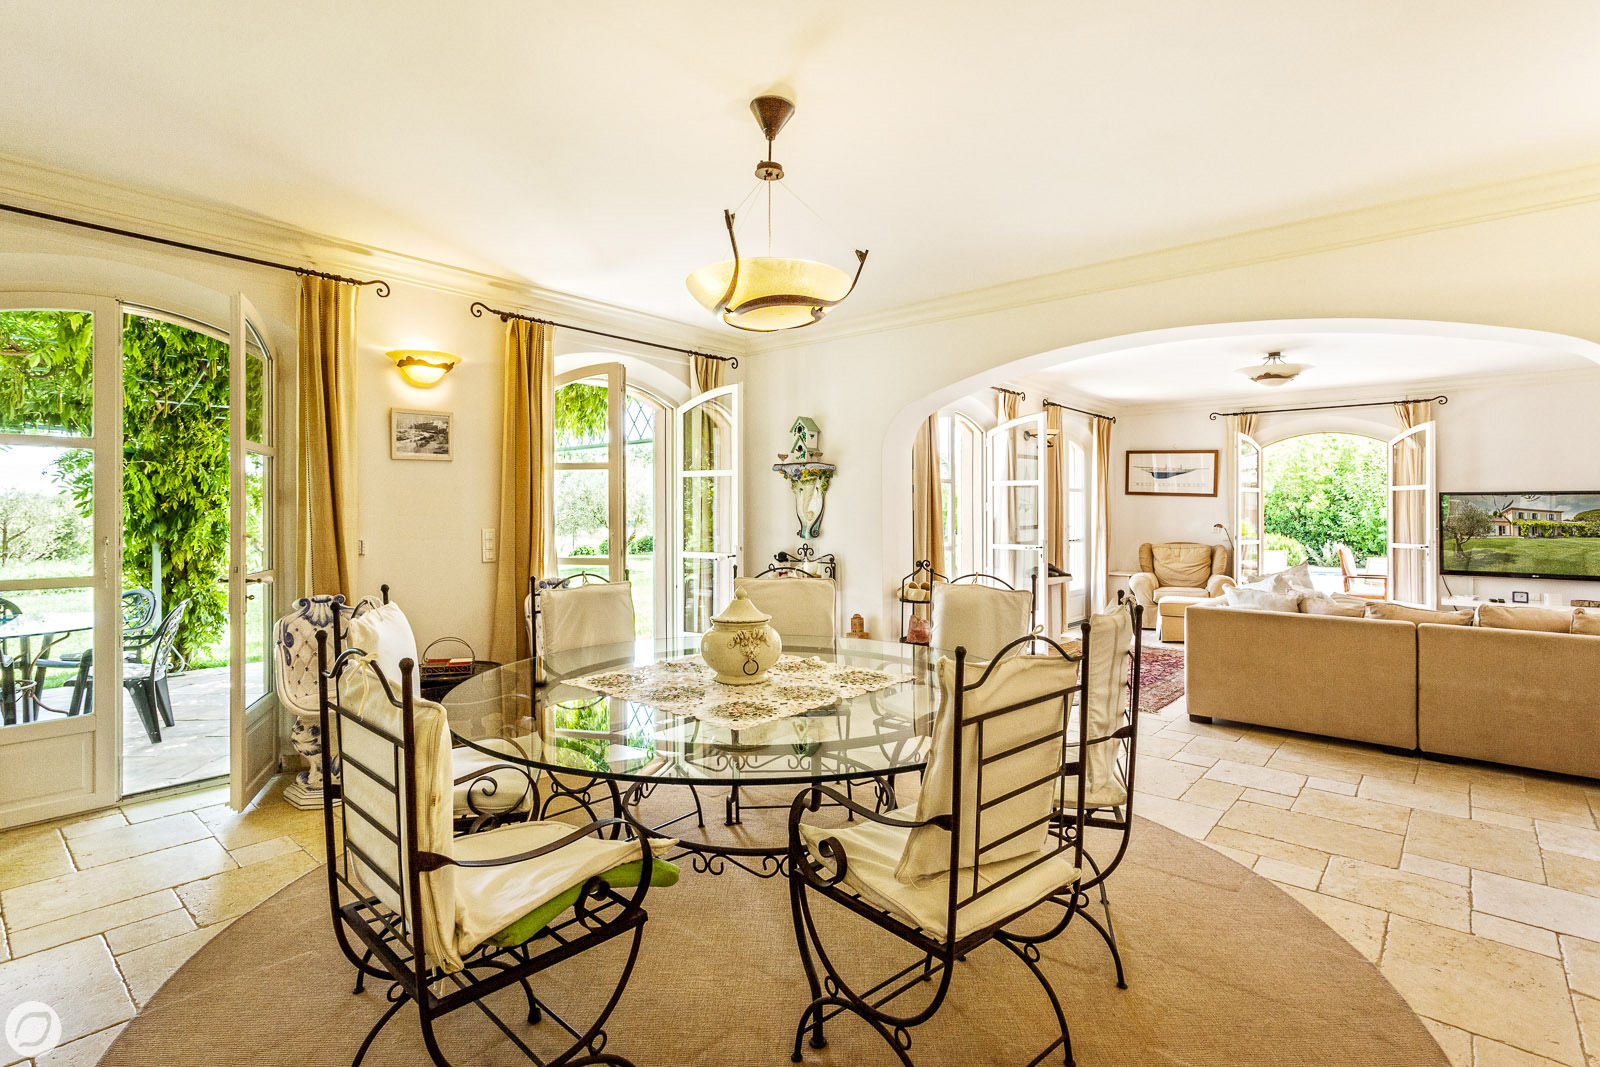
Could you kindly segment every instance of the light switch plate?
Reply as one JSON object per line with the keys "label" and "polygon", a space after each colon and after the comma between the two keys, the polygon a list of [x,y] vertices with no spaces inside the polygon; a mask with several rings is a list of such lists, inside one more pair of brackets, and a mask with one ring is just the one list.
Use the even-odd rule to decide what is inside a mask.
{"label": "light switch plate", "polygon": [[497,537],[495,528],[483,528],[481,532],[481,558],[484,563],[496,562],[496,545]]}

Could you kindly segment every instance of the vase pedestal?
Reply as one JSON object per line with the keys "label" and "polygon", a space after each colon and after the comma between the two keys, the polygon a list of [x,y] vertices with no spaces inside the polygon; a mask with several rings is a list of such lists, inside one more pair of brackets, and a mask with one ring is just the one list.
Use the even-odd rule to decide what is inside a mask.
{"label": "vase pedestal", "polygon": [[[284,789],[283,798],[290,806],[303,810],[321,809],[326,791],[322,766],[323,740],[321,734],[320,721],[297,717],[290,735],[291,743],[297,753],[305,759],[307,766],[297,774],[294,781]],[[332,763],[334,787],[340,784],[340,770],[338,757],[335,752]]]}

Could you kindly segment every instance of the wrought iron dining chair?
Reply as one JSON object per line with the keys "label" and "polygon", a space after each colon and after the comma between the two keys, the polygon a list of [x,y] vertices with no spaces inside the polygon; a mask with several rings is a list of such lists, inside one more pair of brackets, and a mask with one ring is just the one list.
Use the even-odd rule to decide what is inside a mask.
{"label": "wrought iron dining chair", "polygon": [[[910,1067],[911,1030],[934,1017],[949,995],[955,964],[992,942],[1017,956],[1037,980],[1050,1002],[1061,1034],[1029,1063],[1037,1064],[1059,1048],[1072,1064],[1069,1028],[1058,999],[1039,963],[1039,945],[1060,935],[1087,900],[1079,887],[1084,852],[1081,837],[1054,831],[1066,796],[1074,825],[1083,824],[1087,782],[1082,770],[1090,744],[1087,716],[1071,716],[1072,700],[1082,699],[1086,686],[1064,648],[1047,638],[1029,636],[1007,644],[971,682],[965,648],[938,665],[944,701],[937,718],[923,789],[915,808],[882,815],[825,786],[812,786],[794,799],[789,818],[790,891],[795,933],[812,998],[796,1028],[792,1059],[800,1063],[807,1035],[813,1048],[826,1048],[825,1023],[847,1012],[860,1018],[886,1041],[901,1064]],[[878,981],[847,979],[822,940],[812,899],[824,897],[912,946],[919,956],[908,966]],[[811,826],[802,820],[826,799],[852,809],[863,821],[844,829]],[[926,992],[905,1009],[895,1010],[894,1002],[915,990]],[[1093,645],[1087,624],[1081,636],[1085,651]],[[1030,643],[1044,648],[1042,655],[1026,655]]]}
{"label": "wrought iron dining chair", "polygon": [[[580,828],[560,822],[527,822],[457,838],[454,834],[449,732],[442,706],[416,698],[413,660],[399,663],[398,696],[372,658],[356,647],[330,658],[329,634],[317,631],[321,727],[341,752],[343,804],[325,790],[323,811],[330,906],[337,943],[358,973],[357,994],[369,976],[390,984],[387,1007],[356,1051],[352,1067],[358,1067],[379,1033],[407,1003],[416,1004],[424,1048],[433,1064],[449,1067],[434,1030],[437,1020],[470,1004],[483,1011],[517,1049],[535,1064],[631,1064],[606,1048],[605,1028],[634,968],[648,916],[642,905],[651,886],[673,884],[678,868],[655,859],[647,833],[628,818],[598,821]],[[581,1027],[565,1020],[535,994],[528,979],[556,964],[619,938],[628,947],[620,975],[593,1022]],[[543,1059],[484,1001],[488,995],[517,983],[524,990],[530,1027],[549,1016],[572,1042],[554,1058]],[[330,745],[323,748],[324,775],[331,779]]]}
{"label": "wrought iron dining chair", "polygon": [[1015,589],[1003,580],[993,575],[973,573],[945,582],[934,582],[930,588],[931,611],[931,647],[943,650],[965,647],[974,660],[989,660],[1007,643],[1034,631],[1035,605],[1031,591]]}

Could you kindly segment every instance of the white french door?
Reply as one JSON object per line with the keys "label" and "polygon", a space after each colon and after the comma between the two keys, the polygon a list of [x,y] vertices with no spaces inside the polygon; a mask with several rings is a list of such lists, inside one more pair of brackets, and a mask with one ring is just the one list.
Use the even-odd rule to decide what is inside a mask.
{"label": "white french door", "polygon": [[700,635],[711,629],[710,618],[719,613],[731,597],[741,543],[738,462],[742,453],[740,385],[730,385],[702,393],[686,402],[678,411],[678,439],[673,448],[677,473],[677,491],[673,493],[673,529],[677,530],[677,559],[673,619],[677,635]]}
{"label": "white french door", "polygon": [[1264,469],[1261,445],[1249,434],[1239,433],[1233,445],[1237,454],[1237,477],[1235,501],[1235,528],[1238,532],[1234,575],[1241,581],[1250,582],[1260,577],[1264,559]]}
{"label": "white french door", "polygon": [[988,572],[1015,587],[1032,591],[1036,610],[1045,603],[1048,543],[1046,416],[1041,412],[1004,422],[987,432],[985,453],[989,467],[988,488]]}
{"label": "white french door", "polygon": [[1433,609],[1437,604],[1437,580],[1435,576],[1439,514],[1436,484],[1436,423],[1430,421],[1408,429],[1390,440],[1388,462],[1389,550],[1388,554],[1389,596],[1392,601]]}
{"label": "white french door", "polygon": [[[0,829],[111,804],[118,797],[122,699],[120,586],[121,512],[121,309],[114,299],[20,293],[0,295],[0,676]],[[40,670],[41,659],[89,667]]]}
{"label": "white french door", "polygon": [[557,569],[562,577],[581,572],[600,574],[608,581],[627,581],[627,557],[625,430],[626,374],[621,363],[606,363],[564,373],[555,379],[556,402],[574,428],[569,433],[557,435],[554,489]]}
{"label": "white french door", "polygon": [[230,433],[228,611],[229,641],[230,803],[234,810],[242,811],[277,770],[278,730],[270,635],[276,617],[274,551],[274,366],[253,308],[240,293],[232,301],[229,341],[229,422]]}

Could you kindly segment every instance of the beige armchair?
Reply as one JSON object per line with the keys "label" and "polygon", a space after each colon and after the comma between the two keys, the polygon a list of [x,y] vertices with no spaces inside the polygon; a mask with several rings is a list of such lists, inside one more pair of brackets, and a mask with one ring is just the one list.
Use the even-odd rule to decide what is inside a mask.
{"label": "beige armchair", "polygon": [[1227,546],[1185,542],[1142,544],[1139,551],[1140,570],[1129,578],[1129,585],[1139,605],[1144,609],[1143,618],[1146,626],[1155,626],[1159,617],[1157,606],[1161,600],[1171,597],[1198,599],[1220,596],[1227,587],[1237,584],[1228,573],[1230,560]]}

